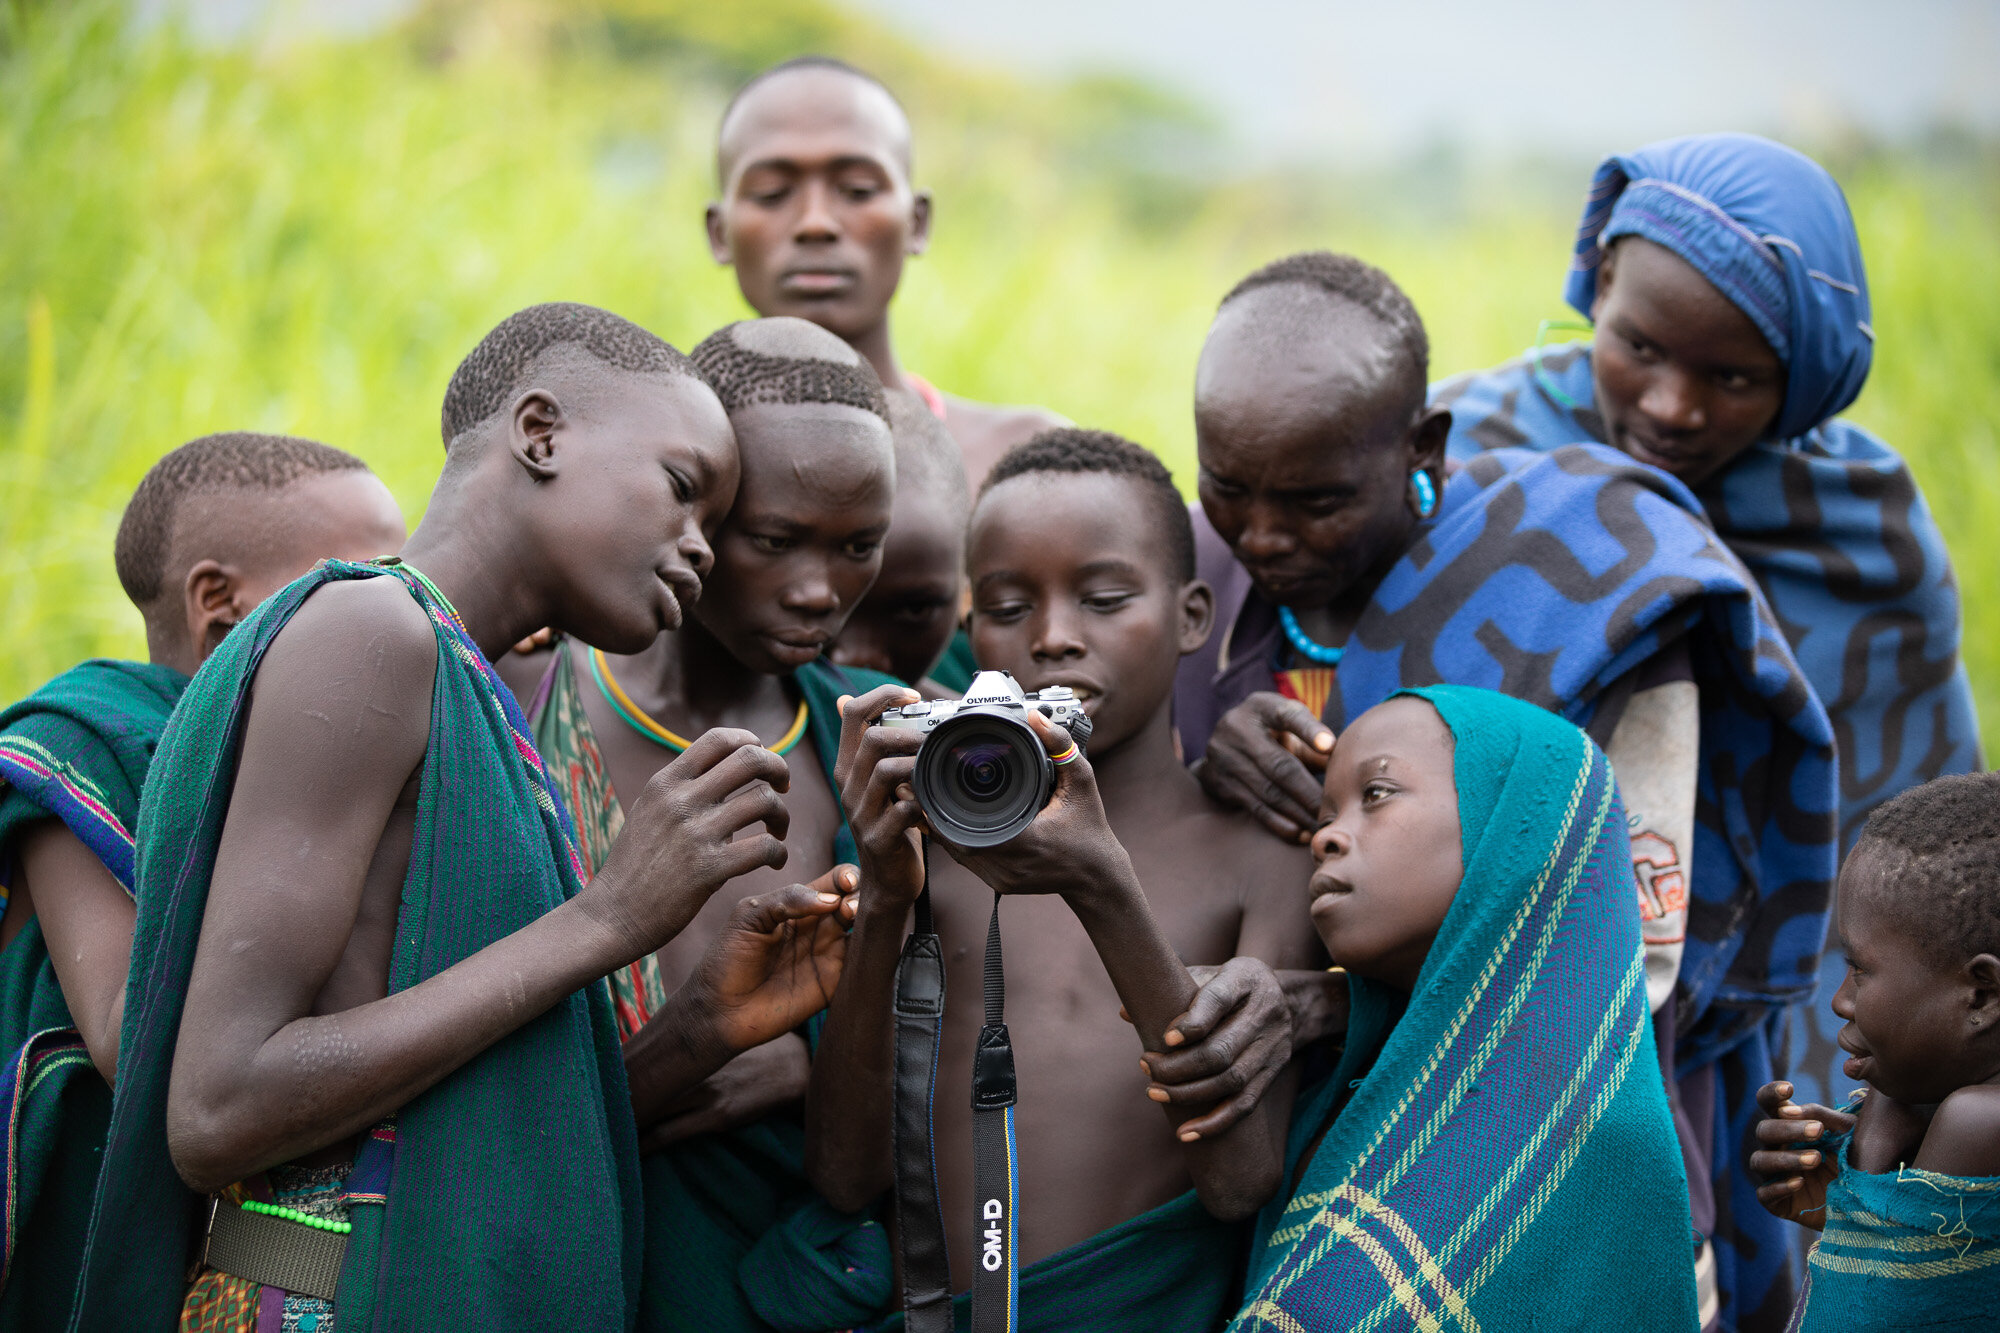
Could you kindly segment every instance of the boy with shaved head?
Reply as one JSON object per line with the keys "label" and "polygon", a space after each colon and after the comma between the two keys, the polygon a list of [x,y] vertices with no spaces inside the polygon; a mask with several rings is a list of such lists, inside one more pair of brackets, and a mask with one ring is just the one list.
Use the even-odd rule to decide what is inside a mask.
{"label": "boy with shaved head", "polygon": [[824,653],[876,576],[895,498],[896,460],[881,385],[867,361],[850,345],[806,320],[778,318],[731,324],[699,344],[691,358],[726,410],[740,461],[740,486],[714,534],[715,559],[702,600],[688,619],[644,645],[606,651],[566,638],[547,653],[510,664],[510,672],[541,677],[523,686],[538,738],[573,798],[587,859],[617,836],[632,801],[687,745],[713,728],[736,728],[761,738],[787,767],[789,822],[783,878],[774,867],[748,870],[668,945],[614,978],[645,1159],[649,1247],[640,1323],[647,1328],[759,1328],[737,1265],[764,1231],[809,1194],[801,1173],[798,1110],[810,1068],[804,1038],[788,1032],[735,1060],[699,1087],[653,1080],[648,1068],[676,1034],[645,1018],[689,974],[742,899],[853,858],[830,774],[837,751],[839,695],[871,689],[889,678],[830,664]]}
{"label": "boy with shaved head", "polygon": [[[680,623],[713,559],[705,533],[736,491],[734,443],[721,408],[682,355],[636,326],[591,306],[552,305],[524,310],[496,327],[457,371],[445,401],[454,436],[427,514],[398,556],[365,566],[330,560],[270,599],[213,654],[169,721],[145,792],[138,851],[139,908],[113,1115],[73,1326],[223,1329],[368,1327],[412,1311],[466,1326],[534,1328],[555,1309],[582,1328],[628,1325],[637,1300],[640,1213],[631,1107],[603,976],[660,947],[731,876],[782,860],[784,764],[743,731],[711,732],[645,788],[614,851],[585,881],[564,804],[486,658],[542,624],[627,652]],[[801,1021],[841,951],[837,893],[786,888],[745,906],[719,949],[661,1011],[678,1039],[647,1071],[654,1087],[695,1084],[731,1055]]]}
{"label": "boy with shaved head", "polygon": [[843,62],[820,55],[780,63],[753,78],[732,98],[719,127],[716,153],[720,198],[707,207],[706,224],[711,251],[719,263],[733,265],[744,299],[763,316],[792,315],[816,322],[857,347],[888,387],[908,387],[922,397],[964,451],[965,468],[974,488],[1005,449],[1062,420],[1041,408],[999,407],[941,394],[924,380],[903,370],[892,346],[888,311],[907,256],[922,254],[929,244],[933,199],[911,184],[911,126],[902,105],[879,80]]}
{"label": "boy with shaved head", "polygon": [[67,1317],[111,1101],[135,916],[133,851],[140,792],[167,716],[198,666],[256,605],[323,557],[359,559],[393,550],[405,538],[402,516],[389,492],[358,458],[310,440],[233,432],[200,438],[167,454],[143,478],[120,524],[114,552],[119,579],[144,618],[150,658],[146,663],[97,659],[73,668],[0,715],[0,879],[7,907],[0,934],[0,1041],[9,1089],[0,1099],[17,1109],[0,1126],[8,1175],[2,1185],[13,1215],[0,1274],[33,1273],[0,1291],[0,1328],[60,1327]]}
{"label": "boy with shaved head", "polygon": [[[1279,1187],[1285,1080],[1261,1103],[1258,1096],[1289,1055],[1284,1006],[1263,1010],[1280,1048],[1251,1086],[1211,1076],[1173,1105],[1160,1076],[1216,1023],[1189,1011],[1196,987],[1186,967],[1250,955],[1277,969],[1322,963],[1306,914],[1307,857],[1209,800],[1175,757],[1171,711],[1175,668],[1210,632],[1212,593],[1197,577],[1189,520],[1166,468],[1148,451],[1109,433],[1068,428],[1047,432],[1005,455],[984,486],[969,524],[970,636],[981,667],[1012,672],[1024,690],[1069,686],[1094,722],[1086,756],[1070,750],[1043,812],[1012,842],[975,853],[940,839],[926,867],[914,833],[925,826],[910,787],[920,733],[867,725],[898,698],[879,690],[848,705],[844,797],[861,844],[862,899],[849,962],[826,1023],[809,1112],[813,1176],[835,1207],[858,1210],[892,1185],[892,996],[897,957],[925,877],[946,957],[944,1018],[935,1077],[935,1159],[953,1292],[965,1292],[983,1263],[973,1182],[973,1107],[962,1091],[971,1083],[983,1009],[976,953],[998,894],[1005,895],[1006,995],[1019,1095],[1012,1122],[1019,1144],[1020,1329],[1213,1330],[1227,1314],[1242,1233],[1236,1226]],[[858,1305],[887,1299],[887,1254],[874,1263],[857,1237],[845,1294]],[[1049,727],[1043,738],[1053,756],[1068,739]],[[958,1297],[956,1323],[965,1328],[968,1300]]]}

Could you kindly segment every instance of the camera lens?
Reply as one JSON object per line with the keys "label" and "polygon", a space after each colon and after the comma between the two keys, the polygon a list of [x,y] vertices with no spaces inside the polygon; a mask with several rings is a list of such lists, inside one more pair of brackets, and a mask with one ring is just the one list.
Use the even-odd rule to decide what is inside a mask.
{"label": "camera lens", "polygon": [[958,796],[970,804],[985,804],[1005,797],[1009,777],[1013,774],[1012,755],[1009,747],[989,741],[978,741],[954,746],[944,761],[946,771]]}
{"label": "camera lens", "polygon": [[926,739],[919,752],[913,778],[914,790],[936,833],[965,848],[991,846],[1010,840],[1031,822],[1047,800],[1053,785],[1053,770],[1038,739],[1022,722],[1001,714],[967,710],[939,725]]}

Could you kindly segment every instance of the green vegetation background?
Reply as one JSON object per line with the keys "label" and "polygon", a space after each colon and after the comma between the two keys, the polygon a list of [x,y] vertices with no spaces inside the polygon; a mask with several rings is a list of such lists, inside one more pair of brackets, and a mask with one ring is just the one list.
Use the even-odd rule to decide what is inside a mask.
{"label": "green vegetation background", "polygon": [[[9,648],[0,662],[0,698],[13,698],[87,654],[143,655],[141,627],[112,573],[111,540],[129,491],[162,451],[209,430],[247,428],[307,434],[359,453],[385,477],[414,521],[440,463],[437,405],[454,364],[496,319],[530,302],[566,298],[606,305],[685,347],[744,310],[729,275],[708,259],[699,221],[712,187],[711,133],[727,91],[747,73],[800,50],[832,50],[876,69],[906,96],[918,130],[917,175],[938,197],[933,251],[913,265],[894,315],[905,363],[948,389],[981,399],[1036,402],[1148,443],[1191,483],[1190,373],[1213,303],[1249,267],[1298,247],[1344,248],[1381,264],[1409,289],[1431,328],[1436,376],[1497,362],[1533,342],[1540,319],[1568,317],[1558,295],[1587,162],[1499,168],[1438,155],[1370,178],[1225,172],[1227,145],[1202,111],[1149,86],[1109,77],[1050,84],[932,59],[890,33],[818,0],[723,6],[695,0],[433,4],[399,27],[358,40],[197,44],[169,26],[135,27],[118,4],[0,2],[0,602]],[[1871,272],[1879,343],[1874,373],[1854,413],[1909,457],[1948,536],[1966,601],[1966,651],[1989,735],[2000,725],[2000,301],[2000,176],[1988,147],[1934,141],[1926,151],[1817,144],[1849,190]]]}

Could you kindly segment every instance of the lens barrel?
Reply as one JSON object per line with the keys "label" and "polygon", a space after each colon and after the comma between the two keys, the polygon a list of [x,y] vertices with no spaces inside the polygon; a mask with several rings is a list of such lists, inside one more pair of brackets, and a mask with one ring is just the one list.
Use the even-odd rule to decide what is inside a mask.
{"label": "lens barrel", "polygon": [[962,710],[932,729],[919,749],[912,778],[914,793],[936,834],[967,849],[996,846],[1017,836],[1045,806],[1053,791],[1054,769],[1037,735],[1022,721],[1004,710],[975,707]]}

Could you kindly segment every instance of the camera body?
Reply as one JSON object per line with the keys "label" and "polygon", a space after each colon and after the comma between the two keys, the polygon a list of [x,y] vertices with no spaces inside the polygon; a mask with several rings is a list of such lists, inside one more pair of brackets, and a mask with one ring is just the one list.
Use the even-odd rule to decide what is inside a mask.
{"label": "camera body", "polygon": [[1010,672],[981,671],[961,700],[925,701],[886,710],[875,725],[923,732],[911,784],[935,834],[961,847],[978,848],[1002,845],[1027,827],[1047,803],[1054,789],[1055,767],[1025,717],[1031,708],[1068,732],[1079,748],[1086,746],[1092,723],[1071,689],[1055,686],[1026,695]]}

